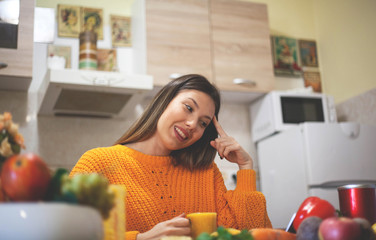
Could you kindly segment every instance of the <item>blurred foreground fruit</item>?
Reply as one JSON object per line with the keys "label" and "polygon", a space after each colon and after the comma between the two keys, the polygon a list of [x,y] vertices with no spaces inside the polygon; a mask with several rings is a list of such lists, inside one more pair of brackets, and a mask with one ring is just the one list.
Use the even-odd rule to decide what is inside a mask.
{"label": "blurred foreground fruit", "polygon": [[[126,189],[125,185],[119,185],[109,184],[109,190],[116,196],[114,201],[115,205],[110,212],[110,215],[108,219],[103,221],[104,231],[104,240],[112,240],[125,239],[126,225],[126,218],[125,213],[126,209],[124,200],[126,196]],[[191,237],[184,237],[187,239],[179,239],[182,240],[191,240]],[[172,240],[174,239],[169,239]]]}
{"label": "blurred foreground fruit", "polygon": [[362,231],[361,230],[361,226],[357,222],[350,218],[344,217],[333,217],[322,220],[324,221],[320,224],[319,231],[319,239],[322,240],[360,240],[361,238]]}
{"label": "blurred foreground fruit", "polygon": [[[237,229],[231,228],[226,228],[225,230],[232,235],[236,235],[240,233],[241,233],[241,231]],[[216,236],[218,236],[218,232],[216,231],[210,234],[210,236],[218,237]]]}
{"label": "blurred foreground fruit", "polygon": [[319,227],[322,221],[322,219],[318,217],[312,216],[314,217],[309,217],[303,220],[300,225],[297,231],[296,238],[298,240],[317,240],[319,239],[318,234]]}
{"label": "blurred foreground fruit", "polygon": [[2,189],[1,182],[1,176],[0,178],[0,202],[4,202],[6,200],[5,195]]}
{"label": "blurred foreground fruit", "polygon": [[373,230],[368,220],[367,220],[363,218],[353,218],[353,220],[359,224],[361,229],[361,235],[359,239],[364,240],[376,240],[376,235]]}
{"label": "blurred foreground fruit", "polygon": [[224,228],[223,226],[219,226],[216,231],[210,234],[205,232],[199,235],[197,239],[195,240],[255,240],[251,235],[249,231],[245,229],[241,231],[233,228]]}
{"label": "blurred foreground fruit", "polygon": [[252,237],[256,240],[295,240],[297,235],[280,229],[264,228],[257,228],[249,231],[250,232]]}
{"label": "blurred foreground fruit", "polygon": [[12,155],[19,154],[21,150],[21,148],[25,148],[23,136],[19,133],[18,128],[18,124],[13,123],[12,118],[12,114],[9,112],[5,112],[2,114],[0,114],[0,170],[3,163],[6,159],[12,156]]}
{"label": "blurred foreground fruit", "polygon": [[77,200],[77,203],[86,205],[91,206],[98,209],[104,219],[108,218],[110,211],[115,205],[115,194],[109,190],[109,184],[108,179],[96,173],[89,174],[77,174],[70,178],[67,176],[63,177],[61,185],[61,192],[62,196],[65,196],[73,194]]}
{"label": "blurred foreground fruit", "polygon": [[323,220],[330,217],[334,217],[337,216],[336,210],[335,209],[333,205],[327,201],[314,196],[312,196],[305,199],[300,206],[296,214],[293,224],[294,229],[297,231],[301,223],[305,218],[314,216],[319,217]]}
{"label": "blurred foreground fruit", "polygon": [[31,153],[24,154],[14,155],[6,160],[3,164],[1,172],[1,177],[2,187],[5,194],[9,197],[11,201],[35,201],[42,200],[46,193],[49,183],[51,176],[50,172],[46,164],[38,155]]}

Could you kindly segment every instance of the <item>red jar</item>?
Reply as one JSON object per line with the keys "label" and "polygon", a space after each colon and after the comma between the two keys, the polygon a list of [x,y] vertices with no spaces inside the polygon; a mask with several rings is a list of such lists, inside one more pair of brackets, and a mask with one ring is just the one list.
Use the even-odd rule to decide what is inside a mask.
{"label": "red jar", "polygon": [[352,185],[346,185],[338,188],[339,199],[340,207],[341,212],[344,216],[353,218],[358,217],[364,218],[368,220],[371,225],[376,222],[376,185],[370,184],[354,184]]}

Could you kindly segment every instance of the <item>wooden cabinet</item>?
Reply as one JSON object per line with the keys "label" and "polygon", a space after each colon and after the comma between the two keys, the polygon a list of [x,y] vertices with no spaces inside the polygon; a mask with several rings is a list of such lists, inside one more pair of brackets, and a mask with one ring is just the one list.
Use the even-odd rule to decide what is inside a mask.
{"label": "wooden cabinet", "polygon": [[177,74],[200,73],[210,79],[212,78],[211,51],[211,47],[210,24],[208,20],[208,12],[209,8],[208,1],[204,0],[146,0],[146,25],[147,73],[154,77],[154,85],[159,86],[165,85],[170,79],[170,74]]}
{"label": "wooden cabinet", "polygon": [[34,12],[35,2],[34,0],[20,0],[20,9],[18,31],[18,43],[17,49],[4,48],[0,48],[0,62],[7,64],[7,68],[0,69],[0,90],[22,90],[27,91],[31,82],[32,76],[33,47]]}
{"label": "wooden cabinet", "polygon": [[[218,86],[220,90],[242,92],[268,92],[274,88],[274,80],[269,30],[267,12],[267,8],[265,4],[240,1],[218,0],[146,0],[146,21],[147,73],[154,76],[155,86],[163,85],[170,80],[169,76],[174,73],[180,74],[193,73],[199,73],[210,79]],[[234,79],[240,83],[235,85]]]}
{"label": "wooden cabinet", "polygon": [[220,89],[232,91],[247,91],[268,92],[274,88],[274,77],[268,20],[267,5],[241,1],[217,0],[212,0],[210,3],[210,11],[212,46],[213,56],[213,70],[215,78],[215,82]]}

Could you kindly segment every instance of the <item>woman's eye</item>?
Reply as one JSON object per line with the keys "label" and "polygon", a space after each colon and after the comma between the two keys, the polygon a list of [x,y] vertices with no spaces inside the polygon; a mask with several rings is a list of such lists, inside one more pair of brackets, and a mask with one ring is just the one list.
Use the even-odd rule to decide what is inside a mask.
{"label": "woman's eye", "polygon": [[201,123],[202,127],[206,128],[208,125],[206,122],[203,122]]}
{"label": "woman's eye", "polygon": [[191,112],[193,111],[193,108],[186,104],[185,103],[186,108]]}

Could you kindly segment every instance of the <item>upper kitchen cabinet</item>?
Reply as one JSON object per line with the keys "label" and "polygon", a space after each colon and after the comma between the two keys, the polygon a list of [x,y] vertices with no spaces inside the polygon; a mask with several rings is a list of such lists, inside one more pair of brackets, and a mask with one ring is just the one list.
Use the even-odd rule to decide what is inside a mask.
{"label": "upper kitchen cabinet", "polygon": [[212,47],[213,55],[213,69],[216,85],[222,90],[234,91],[257,92],[266,93],[274,88],[274,76],[273,69],[269,27],[268,22],[267,6],[264,4],[240,1],[218,0],[212,0],[210,3],[210,12]]}
{"label": "upper kitchen cabinet", "polygon": [[[30,85],[32,77],[33,44],[34,14],[35,0],[19,0],[19,19],[18,26],[15,25],[16,29],[16,37],[13,37],[17,43],[10,46],[0,47],[0,62],[4,67],[0,69],[0,90],[16,90],[27,91]],[[1,39],[4,43],[8,41],[5,37],[5,32],[1,33],[3,31],[8,31],[14,24],[5,23],[0,21],[0,29]],[[5,11],[13,11],[9,9]],[[10,1],[4,1],[5,3]]]}
{"label": "upper kitchen cabinet", "polygon": [[203,75],[212,80],[211,47],[210,24],[208,20],[209,8],[209,2],[204,0],[180,0],[176,1],[166,0],[145,0],[146,16],[146,48],[147,74],[154,76],[154,85],[159,86],[165,85],[173,76],[191,73],[198,73]]}
{"label": "upper kitchen cabinet", "polygon": [[168,83],[171,74],[179,75],[189,73],[199,73],[214,81],[221,91],[266,93],[274,88],[274,79],[267,10],[266,4],[262,4],[242,1],[218,0],[145,0],[146,36],[146,72],[154,77],[155,85],[159,86]]}

